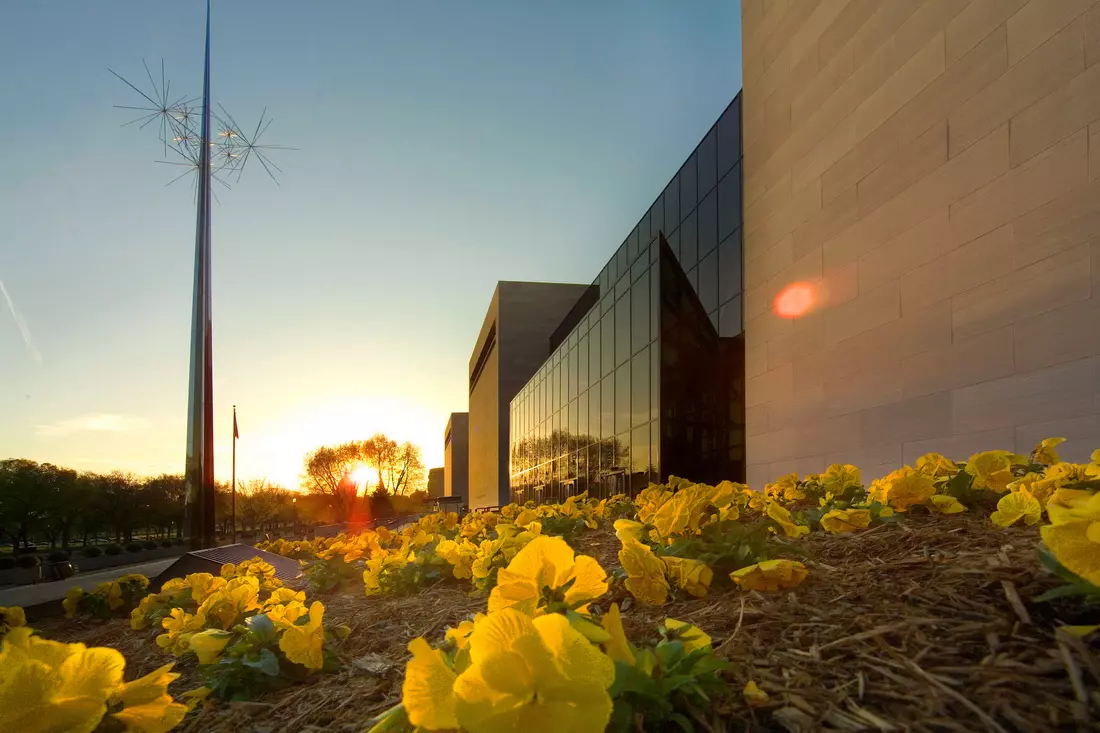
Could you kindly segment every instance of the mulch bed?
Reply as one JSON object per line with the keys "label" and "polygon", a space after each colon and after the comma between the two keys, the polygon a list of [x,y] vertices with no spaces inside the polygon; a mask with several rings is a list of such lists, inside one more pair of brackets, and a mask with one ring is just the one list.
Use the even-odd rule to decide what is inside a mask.
{"label": "mulch bed", "polygon": [[[711,731],[1024,731],[1033,732],[1098,730],[1100,703],[1100,643],[1054,633],[1057,622],[1100,623],[1100,619],[1069,603],[1054,608],[1029,600],[1059,583],[1038,566],[1036,528],[996,529],[985,517],[914,517],[853,536],[813,536],[803,540],[811,575],[796,591],[779,594],[742,593],[723,584],[705,599],[679,600],[660,608],[634,605],[621,588],[615,588],[601,605],[624,604],[624,624],[631,639],[650,635],[666,615],[694,623],[711,635],[719,654],[735,665],[728,690],[704,715]],[[368,719],[399,701],[408,640],[420,635],[437,642],[446,628],[485,608],[485,598],[468,596],[468,586],[441,584],[408,598],[366,598],[357,592],[325,598],[326,618],[352,626],[353,634],[338,649],[346,668],[336,674],[319,676],[315,684],[273,692],[253,702],[211,705],[189,717],[179,730],[195,733],[337,731],[362,732]],[[46,638],[118,647],[128,658],[128,677],[150,671],[168,660],[152,642],[152,632],[132,632],[125,621],[67,621],[56,619],[37,624]],[[572,542],[578,552],[593,555],[608,569],[617,565],[618,541],[611,532],[586,532]],[[746,679],[752,679],[771,696],[767,704],[751,709],[739,694]],[[179,693],[198,685],[193,660],[176,666],[185,676],[172,687]]]}

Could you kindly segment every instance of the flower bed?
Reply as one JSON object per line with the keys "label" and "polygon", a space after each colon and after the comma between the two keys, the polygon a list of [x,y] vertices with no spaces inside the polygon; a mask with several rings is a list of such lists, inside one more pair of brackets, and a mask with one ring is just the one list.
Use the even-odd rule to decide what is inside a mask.
{"label": "flower bed", "polygon": [[[1029,457],[991,451],[957,464],[933,454],[864,488],[853,466],[834,466],[822,475],[784,477],[757,494],[733,483],[710,487],[675,479],[632,500],[575,498],[559,506],[506,507],[500,515],[432,515],[398,533],[379,532],[266,547],[307,562],[311,597],[323,597],[325,627],[347,627],[343,640],[303,629],[297,634],[331,643],[332,671],[301,676],[278,690],[256,691],[248,705],[210,702],[184,720],[182,730],[257,731],[408,729],[408,719],[426,729],[514,730],[505,713],[515,702],[533,722],[560,730],[790,730],[1079,730],[1096,723],[1100,699],[1097,593],[1100,451],[1089,465],[1059,462],[1053,441],[1045,441]],[[48,638],[117,646],[140,675],[164,664],[164,647],[180,653],[175,697],[210,678],[200,650],[174,648],[192,630],[179,614],[162,618],[163,629],[135,630],[124,619],[49,621],[40,629]],[[143,601],[147,613],[171,600]],[[257,597],[253,613],[265,613],[269,603]]]}

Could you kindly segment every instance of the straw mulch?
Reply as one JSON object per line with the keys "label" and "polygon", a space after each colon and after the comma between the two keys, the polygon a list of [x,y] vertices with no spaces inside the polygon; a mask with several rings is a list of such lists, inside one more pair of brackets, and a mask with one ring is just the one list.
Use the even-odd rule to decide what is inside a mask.
{"label": "straw mulch", "polygon": [[[707,598],[673,602],[661,608],[637,606],[617,587],[601,605],[624,604],[627,636],[644,639],[666,615],[695,623],[711,635],[719,654],[733,663],[728,692],[696,717],[699,731],[1042,731],[1100,730],[1100,645],[1053,631],[1059,623],[1100,623],[1075,604],[1034,604],[1030,599],[1058,583],[1037,564],[1035,528],[997,529],[985,519],[910,516],[903,524],[884,526],[853,536],[815,536],[803,540],[811,575],[799,589],[785,594],[742,593],[724,584]],[[328,618],[351,625],[354,633],[339,648],[345,670],[247,703],[213,705],[189,717],[180,729],[191,733],[361,731],[369,718],[398,702],[408,640],[419,635],[438,642],[446,628],[485,608],[485,598],[470,597],[461,586],[442,584],[409,598],[368,598],[352,593],[324,599]],[[149,671],[165,661],[147,634],[131,632],[123,620],[104,623],[51,621],[39,625],[48,638],[115,646],[127,655],[131,675]],[[578,536],[572,544],[610,568],[617,565],[618,540],[608,531]],[[771,696],[768,703],[752,709],[742,700],[741,686],[750,678]],[[183,663],[178,692],[198,685],[192,663]]]}

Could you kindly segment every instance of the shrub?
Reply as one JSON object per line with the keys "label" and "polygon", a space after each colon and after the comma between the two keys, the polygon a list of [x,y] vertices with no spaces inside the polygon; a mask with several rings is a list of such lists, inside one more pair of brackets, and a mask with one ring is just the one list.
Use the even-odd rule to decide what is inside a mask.
{"label": "shrub", "polygon": [[27,569],[37,567],[41,565],[41,559],[36,555],[24,554],[19,556],[16,562],[18,567]]}
{"label": "shrub", "polygon": [[152,550],[156,549],[159,545],[157,541],[151,540],[146,540],[143,544],[143,548],[146,550]]}
{"label": "shrub", "polygon": [[104,551],[108,555],[115,556],[121,554],[122,550],[121,546],[115,543],[110,543],[112,544],[107,545]]}
{"label": "shrub", "polygon": [[87,558],[94,558],[99,556],[104,552],[101,548],[97,546],[86,546],[82,551],[82,555]]}
{"label": "shrub", "polygon": [[139,542],[134,541],[127,544],[125,548],[127,552],[135,553],[143,550],[143,545]]}
{"label": "shrub", "polygon": [[159,547],[167,548],[172,546],[172,541],[168,539],[165,539],[160,541],[159,545],[161,546]]}
{"label": "shrub", "polygon": [[16,560],[13,556],[4,555],[0,557],[0,570],[10,570],[16,567]]}
{"label": "shrub", "polygon": [[48,558],[49,562],[64,562],[69,560],[71,556],[69,552],[65,550],[54,550],[49,553]]}

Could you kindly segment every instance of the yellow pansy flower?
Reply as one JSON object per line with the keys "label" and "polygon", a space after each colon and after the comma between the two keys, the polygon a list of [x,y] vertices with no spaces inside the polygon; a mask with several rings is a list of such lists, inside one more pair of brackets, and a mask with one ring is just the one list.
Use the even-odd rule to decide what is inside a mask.
{"label": "yellow pansy flower", "polygon": [[621,614],[617,603],[613,603],[606,614],[601,618],[601,625],[611,638],[602,645],[604,651],[612,660],[623,661],[633,665],[635,661],[635,655],[631,646],[626,637],[622,623]]}
{"label": "yellow pansy flower", "polygon": [[169,615],[161,620],[161,625],[167,632],[156,637],[156,644],[169,653],[179,656],[188,650],[188,643],[191,636],[204,628],[207,619],[201,613],[191,614],[179,608],[173,608]]}
{"label": "yellow pansy flower", "polygon": [[756,706],[765,704],[769,701],[769,697],[768,693],[759,688],[755,681],[749,680],[745,685],[743,689],[743,697],[750,706]]}
{"label": "yellow pansy flower", "polygon": [[260,589],[259,580],[254,576],[242,576],[231,579],[225,586],[209,595],[199,607],[197,613],[203,615],[211,622],[217,622],[222,629],[229,629],[250,612],[261,608],[258,598]]}
{"label": "yellow pansy flower", "polygon": [[1013,454],[1003,450],[994,450],[977,453],[971,456],[966,464],[966,471],[973,476],[973,487],[979,489],[986,489],[1001,493],[1007,490],[1007,484],[1013,480],[1011,469]]}
{"label": "yellow pansy flower", "polygon": [[861,487],[862,481],[859,468],[849,464],[831,464],[821,476],[821,482],[827,496],[840,496],[849,490]]}
{"label": "yellow pansy flower", "polygon": [[408,650],[413,656],[406,666],[406,672],[402,687],[402,701],[410,722],[415,726],[431,731],[438,730],[457,729],[459,725],[455,709],[457,704],[453,688],[458,675],[447,665],[443,652],[431,648],[424,638],[416,638],[409,643]]}
{"label": "yellow pansy flower", "polygon": [[1067,438],[1061,437],[1043,439],[1034,449],[1031,454],[1035,462],[1046,466],[1057,464],[1061,462],[1060,457],[1056,450],[1056,446],[1064,442]]}
{"label": "yellow pansy flower", "polygon": [[635,540],[626,540],[618,554],[623,569],[627,576],[625,586],[639,602],[662,606],[667,600],[668,586],[663,563],[653,553],[649,547]]}
{"label": "yellow pansy flower", "polygon": [[690,653],[698,649],[711,648],[711,637],[697,627],[687,622],[669,618],[665,618],[665,629],[671,632],[674,637],[683,643],[686,652]]}
{"label": "yellow pansy flower", "polygon": [[797,473],[792,473],[781,477],[774,482],[765,485],[764,491],[768,496],[788,502],[798,501],[807,497],[799,484],[799,477]]}
{"label": "yellow pansy flower", "polygon": [[134,630],[141,630],[147,627],[147,616],[154,610],[160,608],[163,602],[160,594],[149,594],[142,598],[137,607],[131,611],[131,628]]}
{"label": "yellow pansy flower", "polygon": [[915,466],[917,471],[927,476],[934,478],[941,478],[955,475],[958,471],[958,467],[955,462],[938,453],[928,453],[919,457],[916,461]]}
{"label": "yellow pansy flower", "polygon": [[66,618],[73,618],[79,609],[80,604],[85,594],[82,588],[77,585],[68,589],[65,594],[65,597],[62,603]]}
{"label": "yellow pansy flower", "polygon": [[572,627],[562,614],[548,614],[534,619],[509,607],[487,616],[475,625],[470,644],[471,665],[455,680],[456,715],[459,726],[470,733],[509,733],[516,730],[531,733],[603,733],[609,721],[613,705],[607,690],[614,681],[615,674],[613,661]]}
{"label": "yellow pansy flower", "polygon": [[1083,467],[1083,472],[1090,478],[1096,479],[1100,478],[1100,449],[1096,449],[1090,456],[1090,463]]}
{"label": "yellow pansy flower", "polygon": [[1038,500],[1025,489],[1021,489],[1004,494],[998,502],[997,509],[990,516],[991,522],[1000,527],[1007,527],[1023,519],[1027,525],[1033,525],[1041,521],[1042,508]]}
{"label": "yellow pansy flower", "polygon": [[297,623],[285,628],[279,641],[279,647],[291,662],[303,665],[309,669],[320,669],[323,665],[323,651],[324,631],[322,626],[324,606],[320,601],[314,601],[309,609],[308,620],[305,624]]}
{"label": "yellow pansy flower", "polygon": [[189,640],[189,648],[196,653],[200,664],[212,664],[216,662],[232,637],[232,633],[218,629],[209,629],[192,635]]}
{"label": "yellow pansy flower", "polygon": [[787,537],[796,538],[800,537],[809,533],[809,527],[795,523],[791,517],[790,511],[775,501],[769,501],[767,505],[766,512],[767,516],[776,522]]}
{"label": "yellow pansy flower", "polygon": [[1095,585],[1100,585],[1100,494],[1081,490],[1059,489],[1052,496],[1047,505],[1047,511],[1051,524],[1041,527],[1041,538],[1059,563],[1067,569]]}
{"label": "yellow pansy flower", "polygon": [[614,530],[618,539],[623,543],[627,539],[632,539],[638,541],[642,540],[645,525],[640,522],[624,518],[616,520],[613,524]]}
{"label": "yellow pansy flower", "polygon": [[597,599],[607,592],[606,572],[595,559],[584,555],[576,556],[572,548],[560,537],[538,536],[518,552],[507,567],[499,571],[496,585],[490,593],[488,607],[489,613],[504,608],[512,608],[531,615],[542,612],[546,600],[564,602],[570,608],[584,612],[589,601]]}
{"label": "yellow pansy flower", "polygon": [[300,618],[308,614],[308,610],[303,602],[292,601],[286,604],[276,604],[265,609],[264,613],[275,626],[281,628],[292,625]]}
{"label": "yellow pansy flower", "polygon": [[92,594],[103,596],[107,600],[108,606],[111,610],[116,610],[121,607],[124,603],[121,586],[117,581],[108,581],[98,584]]}
{"label": "yellow pansy flower", "polygon": [[167,690],[168,685],[179,677],[179,674],[170,672],[172,665],[168,664],[145,676],[125,684],[115,694],[112,701],[122,704],[123,708],[112,715],[125,724],[127,732],[154,733],[164,733],[172,729],[182,721],[189,709],[186,705],[174,702]]}
{"label": "yellow pansy flower", "polygon": [[477,614],[473,620],[466,620],[460,623],[457,627],[449,628],[445,634],[445,640],[453,641],[458,649],[467,649],[469,642],[469,637],[472,633],[475,623],[485,614]]}
{"label": "yellow pansy flower", "polygon": [[26,619],[24,609],[19,606],[12,606],[6,607],[0,606],[0,638],[13,628],[22,627],[26,625]]}
{"label": "yellow pansy flower", "polygon": [[777,591],[796,587],[804,581],[808,573],[805,565],[801,562],[783,559],[765,561],[730,572],[730,578],[743,590]]}
{"label": "yellow pansy flower", "polygon": [[882,480],[882,494],[886,503],[896,511],[901,512],[907,511],[910,507],[923,504],[936,492],[934,484],[930,477],[919,472],[910,467],[906,466],[893,472]]}
{"label": "yellow pansy flower", "polygon": [[276,605],[283,605],[294,602],[303,603],[306,601],[306,595],[304,591],[297,591],[284,587],[274,589],[266,600],[262,604],[264,608]]}
{"label": "yellow pansy flower", "polygon": [[706,597],[713,578],[713,571],[704,563],[698,560],[687,558],[665,556],[661,558],[665,566],[667,578],[671,580],[674,585],[695,597]]}
{"label": "yellow pansy flower", "polygon": [[845,510],[833,509],[820,518],[821,527],[826,531],[833,534],[853,533],[867,528],[871,519],[871,511],[864,509],[849,509]]}
{"label": "yellow pansy flower", "polygon": [[655,512],[650,522],[661,537],[666,538],[695,534],[700,526],[704,511],[709,504],[713,489],[702,485],[693,485],[678,491]]}
{"label": "yellow pansy flower", "polygon": [[[184,578],[185,583],[191,590],[191,599],[195,604],[200,605],[212,594],[225,587],[228,581],[223,577],[216,577],[209,573],[193,573]],[[223,572],[226,567],[236,567],[231,564],[223,567]]]}
{"label": "yellow pansy flower", "polygon": [[931,512],[941,514],[955,514],[967,511],[966,507],[958,501],[958,499],[949,495],[937,494],[930,497],[925,505]]}

